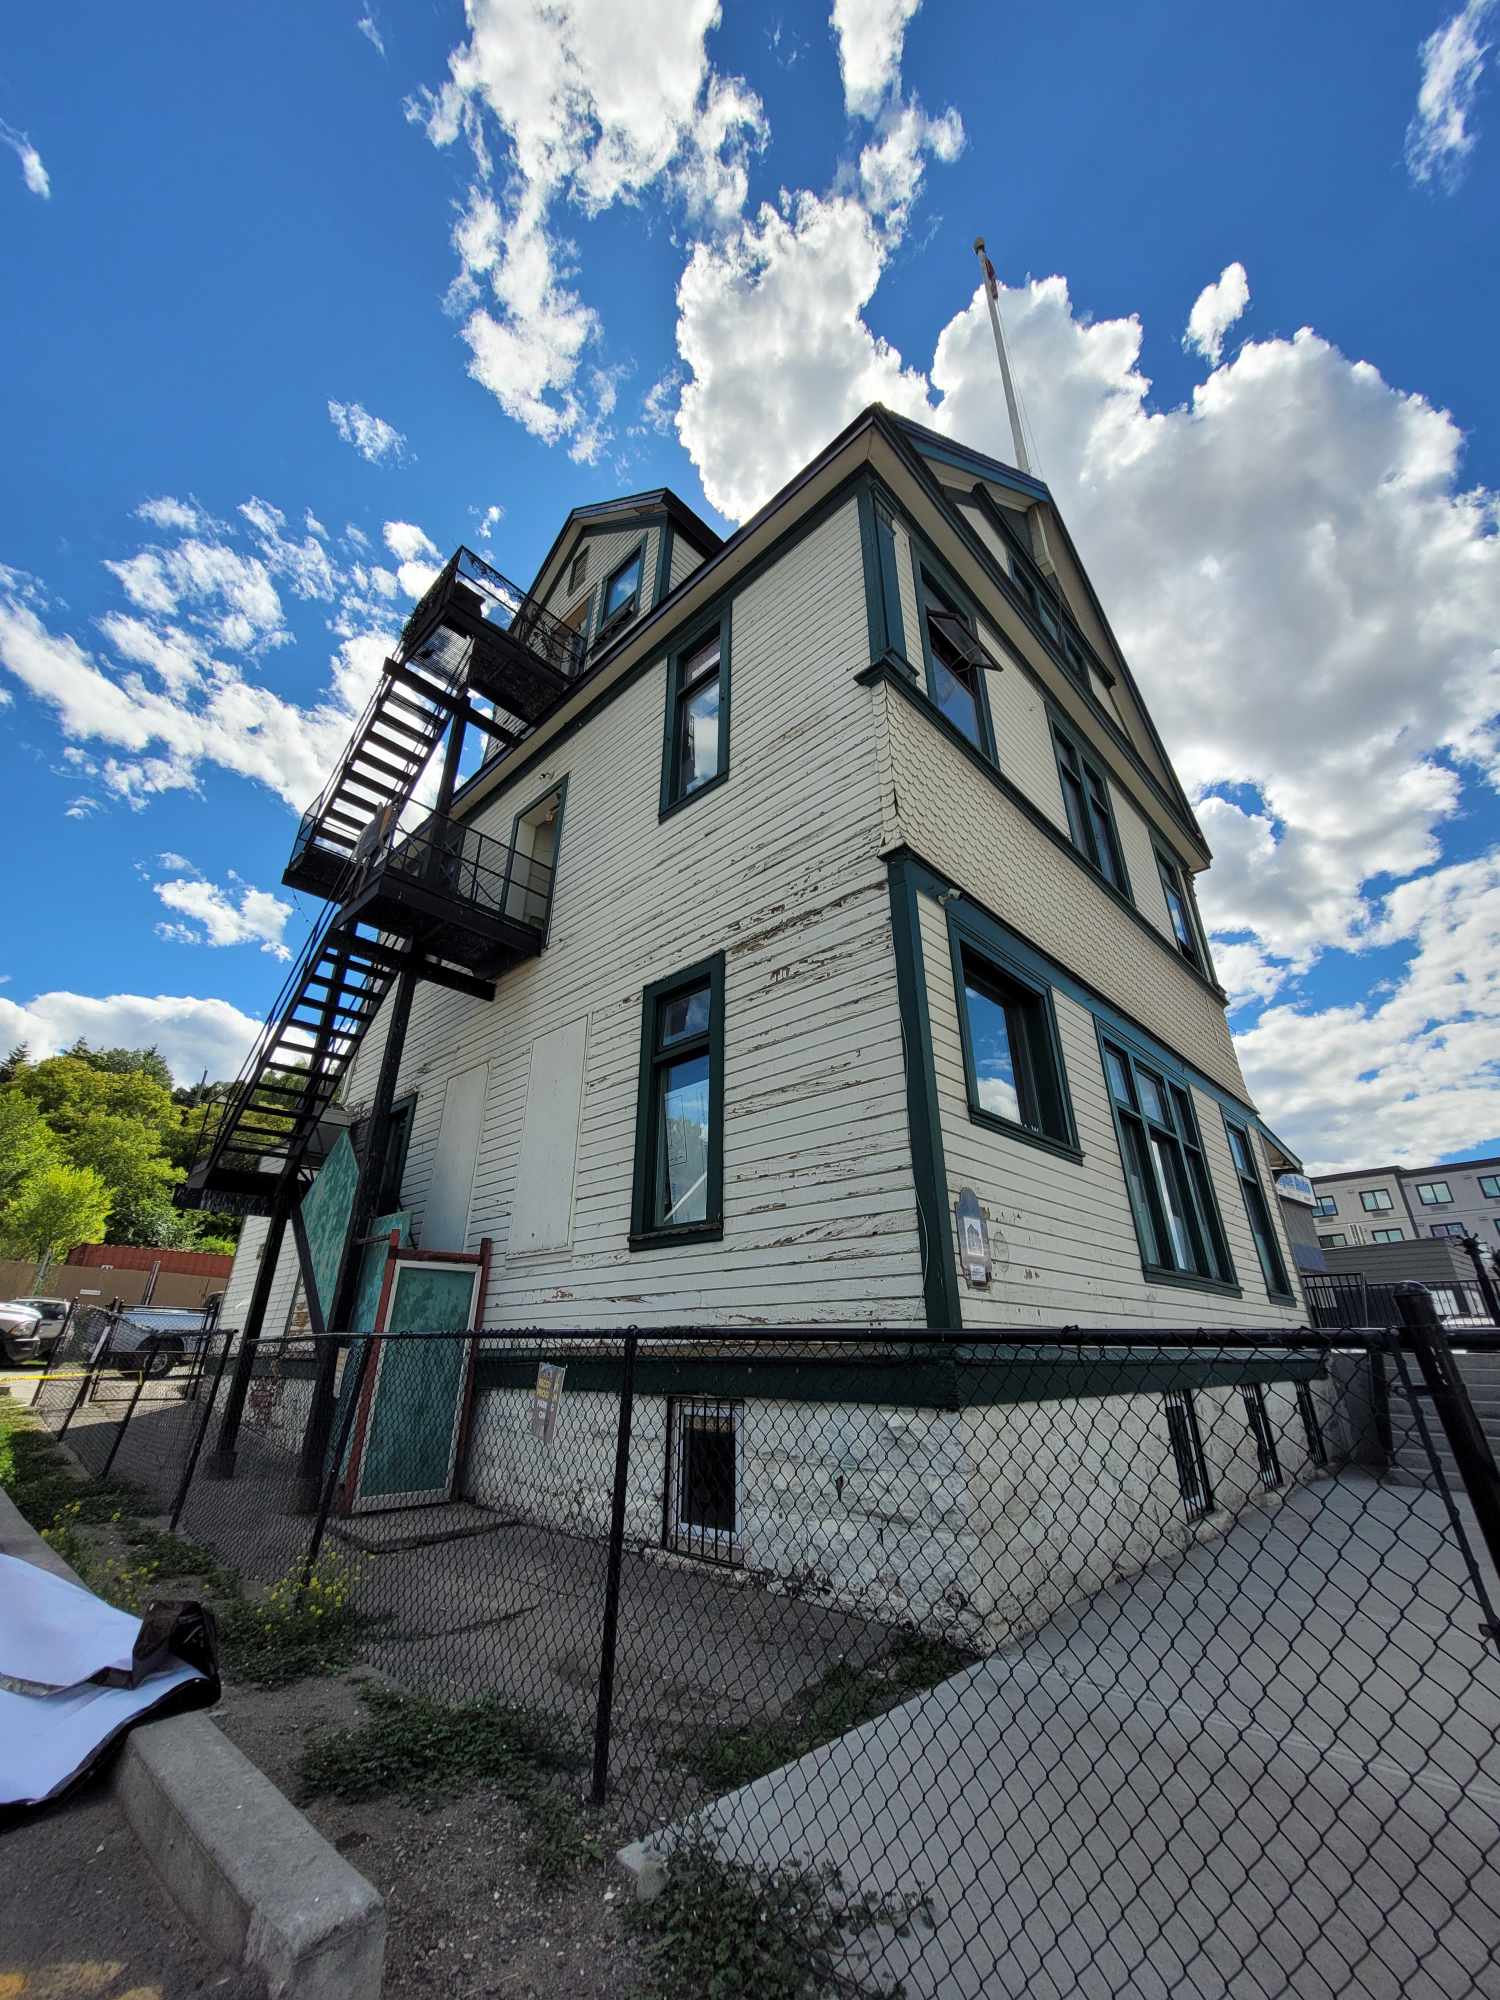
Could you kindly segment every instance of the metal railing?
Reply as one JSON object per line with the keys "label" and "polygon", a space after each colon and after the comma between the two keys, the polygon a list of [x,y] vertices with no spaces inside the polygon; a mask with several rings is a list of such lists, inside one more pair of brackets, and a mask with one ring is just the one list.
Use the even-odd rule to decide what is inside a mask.
{"label": "metal railing", "polygon": [[461,545],[408,616],[401,636],[399,658],[409,660],[436,630],[455,617],[459,628],[469,632],[474,618],[521,645],[563,677],[572,680],[583,670],[585,647],[582,634],[555,616],[473,551]]}
{"label": "metal railing", "polygon": [[463,905],[536,930],[545,928],[550,908],[553,878],[551,866],[460,821],[434,813],[406,832],[394,826],[362,843],[352,858],[342,892],[344,902],[352,902],[378,877],[396,887],[405,882]]}
{"label": "metal railing", "polygon": [[[1326,1328],[1385,1326],[1401,1322],[1396,1300],[1400,1279],[1371,1280],[1360,1274],[1303,1272],[1301,1279],[1310,1315],[1317,1326]],[[1449,1328],[1488,1328],[1495,1322],[1478,1280],[1456,1278],[1423,1281],[1431,1293],[1439,1316]]]}

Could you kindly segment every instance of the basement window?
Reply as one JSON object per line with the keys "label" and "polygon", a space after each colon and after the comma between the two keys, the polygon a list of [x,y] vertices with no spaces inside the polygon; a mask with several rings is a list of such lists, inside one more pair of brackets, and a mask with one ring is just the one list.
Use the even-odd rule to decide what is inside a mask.
{"label": "basement window", "polygon": [[1189,1519],[1200,1519],[1212,1509],[1213,1493],[1192,1393],[1184,1389],[1166,1391],[1164,1398],[1167,1425],[1184,1512]]}
{"label": "basement window", "polygon": [[673,1398],[670,1403],[664,1537],[666,1545],[683,1553],[726,1562],[740,1558],[740,1438],[743,1404],[696,1398]]}

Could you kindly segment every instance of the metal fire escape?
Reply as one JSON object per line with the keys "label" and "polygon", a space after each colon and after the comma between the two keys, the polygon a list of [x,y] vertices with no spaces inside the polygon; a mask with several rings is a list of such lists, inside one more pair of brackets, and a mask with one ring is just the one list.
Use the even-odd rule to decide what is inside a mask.
{"label": "metal fire escape", "polygon": [[[329,782],[300,824],[284,882],[327,899],[327,908],[283,987],[202,1155],[177,1195],[182,1205],[269,1214],[285,1181],[322,1156],[319,1134],[354,1055],[394,981],[406,974],[477,997],[493,998],[496,977],[542,948],[551,898],[551,869],[447,816],[468,726],[478,728],[507,753],[566,697],[583,668],[583,639],[467,549],[460,548],[416,607]],[[421,814],[416,792],[446,736],[434,810]]]}

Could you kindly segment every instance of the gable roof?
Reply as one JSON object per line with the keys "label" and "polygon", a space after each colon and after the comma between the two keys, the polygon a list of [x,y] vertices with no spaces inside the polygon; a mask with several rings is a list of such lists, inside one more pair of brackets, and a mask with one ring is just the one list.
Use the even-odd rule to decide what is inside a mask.
{"label": "gable roof", "polygon": [[559,559],[575,530],[598,526],[622,525],[641,516],[665,514],[673,527],[707,559],[718,552],[724,540],[669,488],[661,488],[572,508],[537,570],[528,595],[545,596],[544,583],[554,563]]}

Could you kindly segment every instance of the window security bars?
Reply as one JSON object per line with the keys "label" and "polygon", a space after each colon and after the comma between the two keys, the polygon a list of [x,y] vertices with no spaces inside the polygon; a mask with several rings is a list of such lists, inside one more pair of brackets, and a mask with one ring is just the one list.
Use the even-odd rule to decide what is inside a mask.
{"label": "window security bars", "polygon": [[[828,1876],[831,1917],[848,1917],[842,1991],[1054,1995],[1056,2000],[1338,1995],[1340,2000],[1487,2000],[1500,1986],[1500,1625],[1475,1512],[1452,1506],[1444,1399],[1422,1388],[1414,1335],[1227,1330],[1162,1337],[1135,1327],[1108,1331],[718,1330],[679,1326],[640,1336],[553,1330],[261,1341],[231,1478],[209,1478],[235,1335],[214,1334],[139,1383],[82,1327],[41,1385],[37,1413],[96,1475],[107,1462],[139,1512],[171,1514],[250,1589],[335,1572],[347,1590],[355,1655],[403,1687],[441,1701],[489,1699],[546,1719],[548,1744],[574,1763],[554,1781],[581,1801],[608,1788],[611,1824],[665,1858],[687,1837],[752,1871],[788,1857]],[[318,1514],[299,1512],[299,1453],[322,1356],[335,1346],[337,1408]],[[453,1472],[439,1503],[406,1506],[430,1452]],[[1494,1332],[1467,1336],[1459,1371],[1500,1352]]]}

